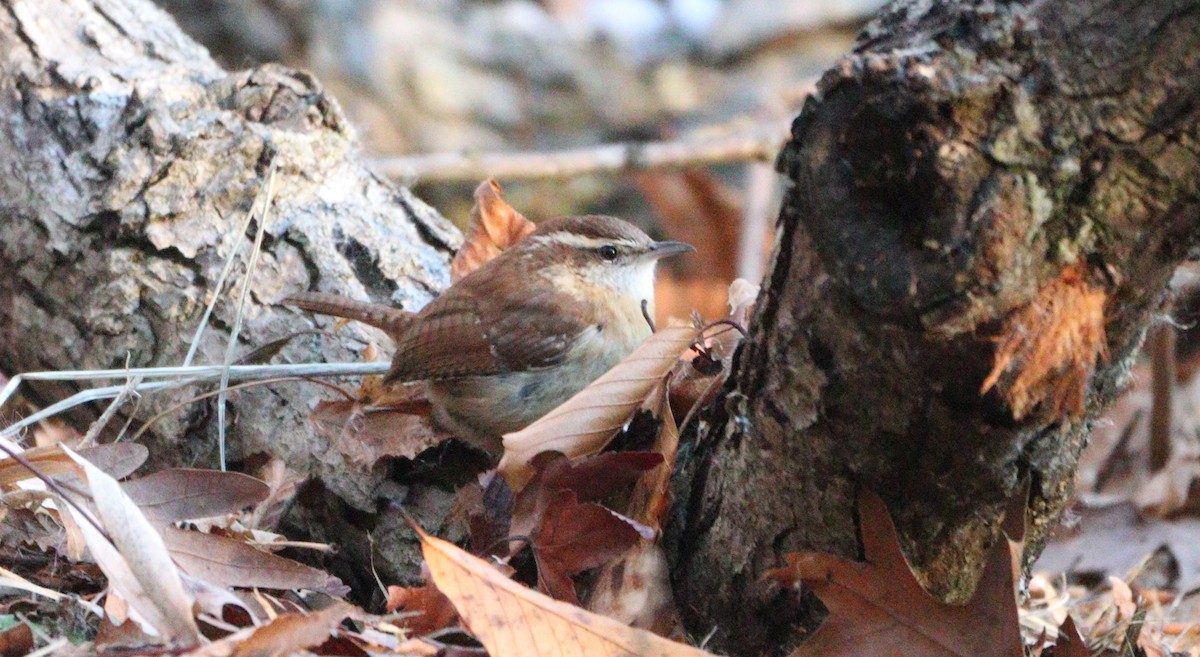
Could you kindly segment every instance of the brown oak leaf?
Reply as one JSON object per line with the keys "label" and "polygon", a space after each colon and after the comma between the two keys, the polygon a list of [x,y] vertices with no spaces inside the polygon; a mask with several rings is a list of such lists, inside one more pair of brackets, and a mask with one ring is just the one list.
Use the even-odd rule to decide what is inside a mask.
{"label": "brown oak leaf", "polygon": [[[814,634],[793,653],[792,657],[823,656],[1002,657],[1022,657],[1024,653],[1019,631],[1010,540],[1002,538],[988,553],[983,575],[971,600],[962,605],[946,604],[934,598],[921,587],[902,552],[896,530],[882,499],[865,490],[858,499],[860,530],[865,562],[856,562],[828,554],[802,553],[793,560],[794,574],[829,608],[829,616]],[[775,571],[774,577],[785,577],[784,571]]]}

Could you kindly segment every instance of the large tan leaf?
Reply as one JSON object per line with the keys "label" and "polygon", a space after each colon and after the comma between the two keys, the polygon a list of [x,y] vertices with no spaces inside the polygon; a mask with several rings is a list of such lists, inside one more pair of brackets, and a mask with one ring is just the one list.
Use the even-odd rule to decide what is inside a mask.
{"label": "large tan leaf", "polygon": [[534,473],[529,462],[539,453],[552,450],[574,457],[598,452],[627,421],[648,395],[677,362],[680,356],[697,337],[697,330],[689,326],[674,326],[660,329],[615,367],[551,412],[524,429],[504,436],[504,455],[498,468],[514,491],[519,491]]}
{"label": "large tan leaf", "polygon": [[193,600],[186,590],[161,536],[114,479],[63,445],[63,450],[82,468],[99,519],[111,542],[71,505],[67,506],[84,536],[90,551],[112,586],[153,630],[161,634],[168,642],[192,644],[199,640],[199,632],[193,616]]}
{"label": "large tan leaf", "polygon": [[671,641],[646,631],[629,627],[617,621],[550,598],[508,578],[486,562],[445,541],[421,532],[422,549],[433,582],[453,603],[466,625],[487,650],[490,657],[613,657],[631,655],[646,657],[713,657],[710,653],[688,645]]}
{"label": "large tan leaf", "polygon": [[190,575],[219,586],[230,587],[322,590],[341,587],[340,581],[324,572],[292,560],[259,550],[241,541],[223,536],[179,529],[172,527],[162,527],[162,533],[166,546],[181,568]]}
{"label": "large tan leaf", "polygon": [[167,524],[182,520],[211,517],[235,512],[264,500],[270,491],[267,484],[251,476],[240,473],[200,469],[179,468],[165,470],[122,484],[122,489],[153,522]]}

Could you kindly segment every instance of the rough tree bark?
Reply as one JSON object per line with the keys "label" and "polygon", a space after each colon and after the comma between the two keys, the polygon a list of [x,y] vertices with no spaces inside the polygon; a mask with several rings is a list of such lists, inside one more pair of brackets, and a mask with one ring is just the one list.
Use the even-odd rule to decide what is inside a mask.
{"label": "rough tree bark", "polygon": [[[251,285],[238,354],[314,325],[309,317],[273,304],[290,292],[315,288],[411,307],[422,305],[448,283],[448,259],[461,238],[452,225],[409,193],[359,164],[355,137],[336,104],[308,74],[273,66],[226,74],[160,10],[144,0],[6,0],[0,4],[0,232],[0,369],[11,375],[28,370],[124,367],[180,365],[220,271],[237,243],[246,254],[255,235],[238,232],[272,159],[278,171],[275,201],[268,214],[264,249]],[[370,468],[315,434],[304,422],[315,390],[305,384],[287,383],[246,389],[230,395],[229,433],[231,460],[237,463],[262,453],[283,458],[292,469],[320,480],[333,496],[310,495],[306,507],[319,513],[308,526],[313,533],[336,536],[346,560],[368,564],[364,528],[392,548],[374,560],[390,580],[417,573],[400,517],[356,528],[348,525],[404,491],[388,485],[387,467]],[[210,400],[167,416],[148,439],[153,459],[216,468],[216,417]],[[299,337],[282,352],[283,361],[355,360],[344,336],[380,339],[350,326],[351,334]],[[220,301],[198,352],[197,364],[221,363],[234,320],[242,276]],[[438,527],[450,497],[435,490],[406,502]],[[138,416],[141,420],[197,393],[193,388],[145,398]],[[41,401],[61,399],[73,388],[35,386]]]}
{"label": "rough tree bark", "polygon": [[[1033,486],[1031,558],[1065,503],[1090,423],[1119,390],[1176,265],[1190,254],[1200,234],[1200,4],[1190,1],[915,2],[894,3],[864,31],[855,50],[827,73],[797,121],[778,168],[792,183],[779,221],[777,251],[747,340],[722,403],[710,416],[677,477],[674,583],[693,632],[701,637],[715,626],[717,650],[748,655],[797,642],[796,626],[812,619],[812,605],[757,582],[764,569],[780,565],[785,552],[809,549],[858,554],[852,505],[857,486],[868,486],[882,494],[897,518],[909,555],[932,590],[952,600],[970,595],[983,552],[997,537],[997,515],[1023,475]],[[1011,317],[1062,278],[1069,267],[1103,295],[1108,357],[1098,356],[1086,387],[1082,414],[1072,420],[1042,404],[1020,419],[999,393],[979,394],[993,363],[993,343]]]}

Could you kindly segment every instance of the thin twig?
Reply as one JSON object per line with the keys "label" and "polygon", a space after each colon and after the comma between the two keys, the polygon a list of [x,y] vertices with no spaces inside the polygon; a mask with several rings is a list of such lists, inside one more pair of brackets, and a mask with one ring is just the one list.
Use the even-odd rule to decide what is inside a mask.
{"label": "thin twig", "polygon": [[504,152],[482,153],[457,152],[378,158],[373,166],[386,176],[393,178],[414,178],[424,181],[478,181],[490,176],[507,180],[565,178],[591,174],[609,174],[635,170],[745,161],[769,162],[775,158],[789,135],[783,126],[772,127],[710,137],[695,137],[683,140],[621,143],[549,152]]}
{"label": "thin twig", "polygon": [[[226,424],[225,420],[226,402],[226,391],[229,381],[229,368],[235,360],[237,341],[243,321],[245,305],[248,298],[248,294],[261,250],[270,206],[273,199],[277,167],[272,159],[265,183],[261,203],[254,203],[259,207],[258,218],[258,227],[239,298],[234,321],[224,357],[224,366],[219,385],[220,393],[217,401],[218,421],[218,448],[220,469],[223,473],[227,469],[226,456]],[[252,208],[250,215],[255,214]]]}
{"label": "thin twig", "polygon": [[183,364],[184,367],[190,366],[192,363],[215,306],[221,295],[228,277],[236,261],[244,241],[244,236],[254,217],[253,206],[247,213],[239,233],[234,235],[234,246],[225,263],[212,291],[212,297],[207,305],[194,334]]}
{"label": "thin twig", "polygon": [[119,409],[134,393],[137,387],[142,382],[142,376],[131,377],[125,386],[111,402],[102,414],[91,426],[81,441],[80,446],[85,447],[95,445],[99,435],[115,415]]}
{"label": "thin twig", "polygon": [[1172,450],[1172,400],[1176,377],[1176,330],[1172,324],[1161,324],[1153,329],[1149,347],[1151,351],[1152,363],[1151,389],[1152,397],[1151,412],[1149,422],[1149,464],[1151,472],[1156,472],[1164,467],[1170,458]]}
{"label": "thin twig", "polygon": [[[15,376],[0,394],[0,409],[24,380],[88,380],[125,378],[132,375],[148,378],[171,378],[175,380],[142,382],[134,389],[138,394],[217,380],[227,369],[219,365],[185,367],[139,368],[124,370],[59,371],[26,373]],[[386,373],[390,366],[387,362],[331,363],[264,365],[237,365],[227,368],[229,380],[247,381],[278,377],[316,377],[377,375]],[[127,386],[119,385],[84,390],[25,418],[0,431],[0,437],[15,435],[25,427],[88,402],[115,397]]]}
{"label": "thin twig", "polygon": [[159,420],[183,407],[210,397],[220,395],[221,393],[258,385],[266,385],[291,381],[308,381],[331,389],[343,396],[348,401],[354,401],[353,397],[336,385],[307,377],[279,377],[252,381],[229,386],[197,395],[173,405],[148,419],[130,439],[135,442]]}

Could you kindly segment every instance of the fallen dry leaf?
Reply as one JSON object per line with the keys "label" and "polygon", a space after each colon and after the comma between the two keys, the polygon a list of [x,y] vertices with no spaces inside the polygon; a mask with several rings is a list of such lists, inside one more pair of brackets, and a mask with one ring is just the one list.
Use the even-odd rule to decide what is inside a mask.
{"label": "fallen dry leaf", "polygon": [[22,657],[33,651],[34,647],[33,633],[28,624],[22,622],[0,632],[0,657]]}
{"label": "fallen dry leaf", "polygon": [[326,592],[342,592],[345,588],[338,579],[321,570],[258,549],[239,540],[218,535],[184,530],[173,527],[162,527],[162,536],[171,555],[183,570],[192,576],[222,587],[282,589],[304,589]]}
{"label": "fallen dry leaf", "polygon": [[989,553],[980,582],[972,599],[964,605],[952,605],[936,600],[921,587],[902,552],[896,531],[883,500],[866,490],[859,497],[860,530],[865,562],[856,562],[828,554],[804,553],[794,559],[795,574],[828,607],[829,615],[816,632],[793,653],[791,657],[853,655],[857,657],[886,656],[1024,657],[1019,629],[1010,543],[1002,537]]}
{"label": "fallen dry leaf", "polygon": [[412,458],[422,451],[454,436],[437,429],[429,419],[429,404],[420,386],[399,386],[368,392],[365,384],[358,400],[327,400],[319,402],[307,418],[318,433],[326,438],[340,452],[346,455],[354,462],[370,469],[382,458],[389,457]]}
{"label": "fallen dry leaf", "polygon": [[571,577],[578,573],[600,567],[622,555],[638,543],[641,535],[632,523],[597,503],[581,503],[573,490],[559,490],[546,507],[542,520],[531,537],[538,570],[539,589],[557,599],[578,605],[578,598]]}
{"label": "fallen dry leaf", "polygon": [[434,585],[428,583],[419,587],[411,587],[389,586],[386,611],[390,613],[399,611],[408,612],[419,612],[415,615],[397,619],[392,624],[408,629],[416,636],[423,636],[444,628],[452,626],[458,618],[457,612],[448,598]]}
{"label": "fallen dry leaf", "polygon": [[507,578],[486,562],[441,539],[429,535],[419,530],[424,556],[434,584],[451,600],[466,625],[487,650],[490,657],[574,657],[584,655],[602,657],[712,657],[711,653],[663,638],[647,631],[629,627],[617,621],[550,598]]}
{"label": "fallen dry leaf", "polygon": [[598,575],[587,606],[590,611],[619,621],[629,626],[647,630],[662,636],[671,636],[681,624],[671,587],[669,565],[660,545],[645,540],[618,560],[605,566]]}
{"label": "fallen dry leaf", "polygon": [[[77,453],[98,468],[116,479],[124,478],[137,469],[147,459],[148,451],[145,446],[134,443],[119,443],[80,449]],[[56,476],[74,473],[78,468],[57,443],[47,446],[30,448],[20,453],[21,457],[45,476]],[[15,459],[9,457],[0,459],[0,486],[9,486],[37,475]]]}
{"label": "fallen dry leaf", "polygon": [[646,472],[662,464],[663,460],[660,454],[647,452],[609,452],[573,459],[558,452],[543,452],[533,459],[534,476],[515,498],[511,514],[511,525],[508,533],[516,535],[530,535],[540,525],[546,508],[561,490],[570,490],[576,494],[579,501],[592,502],[601,500],[615,491],[632,487]]}
{"label": "fallen dry leaf", "polygon": [[727,295],[728,303],[730,310],[730,319],[743,327],[748,328],[749,315],[752,310],[761,290],[761,286],[750,282],[742,278],[737,278],[730,284]]}
{"label": "fallen dry leaf", "polygon": [[193,600],[185,588],[161,536],[115,480],[63,445],[63,450],[81,467],[99,519],[111,542],[71,505],[66,506],[81,531],[93,556],[112,586],[149,627],[152,632],[160,633],[166,641],[191,645],[199,640],[199,631],[193,616]]}
{"label": "fallen dry leaf", "polygon": [[1072,266],[1064,269],[1060,276],[1043,287],[1035,300],[1009,316],[999,337],[992,370],[982,385],[981,394],[997,386],[1016,419],[1020,419],[1044,401],[1050,416],[1057,417],[1065,413],[1076,415],[1082,412],[1086,387],[1097,358],[1107,358],[1104,308],[1107,296],[1103,289],[1089,284],[1081,267]]}
{"label": "fallen dry leaf", "polygon": [[528,235],[536,229],[536,225],[504,201],[502,187],[493,179],[489,178],[479,185],[474,192],[475,204],[471,211],[470,224],[466,237],[451,264],[451,282],[455,283]]}
{"label": "fallen dry leaf", "polygon": [[356,615],[357,610],[345,603],[339,602],[323,610],[310,613],[288,613],[279,615],[265,625],[243,629],[191,653],[187,653],[188,657],[279,657],[301,650],[320,645],[330,638],[345,618]]}
{"label": "fallen dry leaf", "polygon": [[693,350],[691,358],[684,358],[674,366],[670,378],[670,401],[673,409],[678,416],[685,417],[692,409],[704,406],[715,398],[732,365],[732,357],[744,336],[740,330],[748,328],[749,315],[757,298],[759,287],[741,279],[736,279],[729,287],[727,294],[730,313],[724,320],[710,324],[703,337],[704,349],[698,352]]}
{"label": "fallen dry leaf", "polygon": [[557,451],[572,457],[599,452],[626,422],[677,362],[680,355],[696,338],[698,330],[689,326],[674,326],[660,329],[615,367],[548,414],[524,429],[504,436],[504,454],[498,468],[514,491],[519,491],[534,474],[530,462],[537,454],[548,451]]}
{"label": "fallen dry leaf", "polygon": [[[676,631],[680,622],[670,582],[667,561],[659,545],[642,540],[636,547],[618,559],[605,565],[597,576],[588,604],[590,610],[619,620],[631,626],[648,630],[663,636],[669,636]],[[669,487],[679,440],[678,428],[671,410],[671,402],[666,395],[660,395],[658,413],[661,419],[653,450],[662,457],[662,463],[639,478],[634,488],[626,511],[628,516],[658,532],[670,502]]]}
{"label": "fallen dry leaf", "polygon": [[1042,653],[1048,657],[1091,657],[1091,653],[1088,649],[1086,642],[1078,630],[1072,617],[1068,615],[1059,628],[1058,637],[1051,653]]}
{"label": "fallen dry leaf", "polygon": [[122,489],[141,509],[152,522],[169,524],[177,521],[211,517],[236,512],[265,500],[270,491],[267,484],[253,477],[241,473],[199,469],[178,468],[164,470],[122,484]]}

